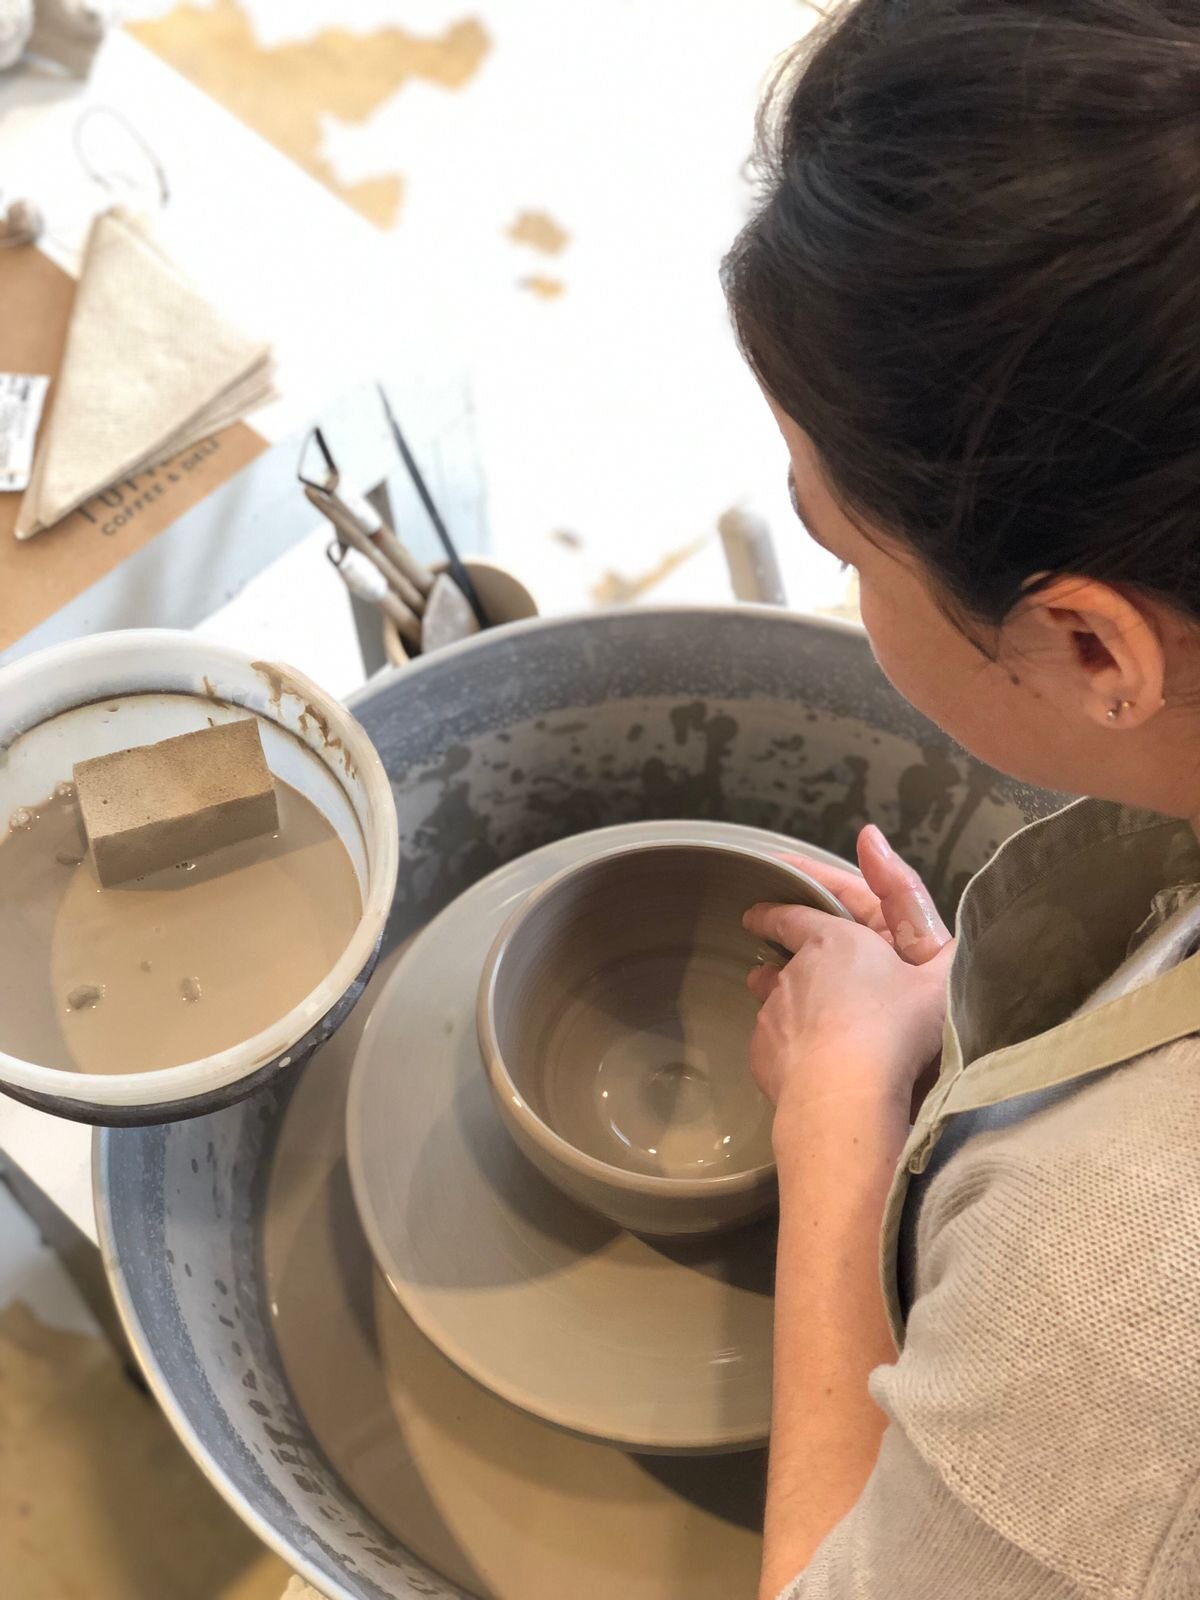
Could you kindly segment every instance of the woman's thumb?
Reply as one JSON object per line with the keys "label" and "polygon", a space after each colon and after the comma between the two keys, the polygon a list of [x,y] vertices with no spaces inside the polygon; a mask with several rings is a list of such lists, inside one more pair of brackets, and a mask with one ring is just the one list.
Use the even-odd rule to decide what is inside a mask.
{"label": "woman's thumb", "polygon": [[886,924],[892,936],[897,953],[910,964],[921,965],[935,957],[951,940],[951,935],[943,922],[923,881],[892,849],[879,828],[871,825],[863,829],[858,841],[858,860],[868,885],[878,898]]}

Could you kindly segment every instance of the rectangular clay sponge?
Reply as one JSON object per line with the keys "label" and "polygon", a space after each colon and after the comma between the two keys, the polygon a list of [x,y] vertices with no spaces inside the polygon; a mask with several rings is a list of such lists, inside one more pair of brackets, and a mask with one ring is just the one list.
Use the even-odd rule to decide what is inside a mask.
{"label": "rectangular clay sponge", "polygon": [[106,888],[207,854],[212,851],[278,829],[278,812],[272,776],[265,759],[257,720],[248,718],[81,762],[73,768],[80,809],[99,883]]}

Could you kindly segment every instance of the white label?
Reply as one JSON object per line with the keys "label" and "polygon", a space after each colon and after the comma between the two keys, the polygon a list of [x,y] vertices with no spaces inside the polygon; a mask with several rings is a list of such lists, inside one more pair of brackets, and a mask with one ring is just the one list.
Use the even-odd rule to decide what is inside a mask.
{"label": "white label", "polygon": [[49,382],[48,376],[0,373],[0,492],[21,491],[27,487],[33,460],[36,435]]}

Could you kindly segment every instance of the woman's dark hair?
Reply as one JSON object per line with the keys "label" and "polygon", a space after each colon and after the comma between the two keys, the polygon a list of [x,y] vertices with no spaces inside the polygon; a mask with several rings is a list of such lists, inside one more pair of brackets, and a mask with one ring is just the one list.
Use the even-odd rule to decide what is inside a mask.
{"label": "woman's dark hair", "polygon": [[1032,577],[1071,572],[1141,589],[1200,618],[1200,0],[860,0],[840,7],[777,78],[759,124],[765,195],[725,262],[724,281],[740,343],[763,386],[812,439],[833,488],[853,516],[910,546],[960,608],[999,623]]}

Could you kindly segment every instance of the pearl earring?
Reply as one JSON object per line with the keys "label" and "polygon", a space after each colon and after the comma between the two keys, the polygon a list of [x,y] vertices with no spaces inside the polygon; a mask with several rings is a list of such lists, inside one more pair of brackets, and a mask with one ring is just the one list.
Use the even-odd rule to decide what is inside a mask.
{"label": "pearl earring", "polygon": [[1107,718],[1110,723],[1116,723],[1124,711],[1132,709],[1135,703],[1129,700],[1123,699],[1114,703],[1107,711]]}

